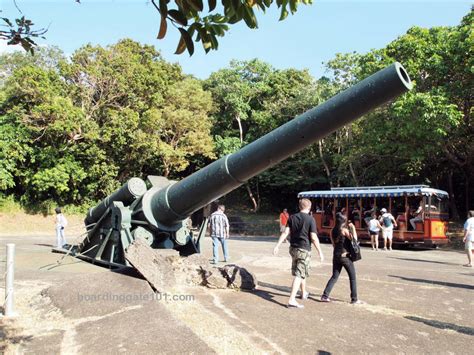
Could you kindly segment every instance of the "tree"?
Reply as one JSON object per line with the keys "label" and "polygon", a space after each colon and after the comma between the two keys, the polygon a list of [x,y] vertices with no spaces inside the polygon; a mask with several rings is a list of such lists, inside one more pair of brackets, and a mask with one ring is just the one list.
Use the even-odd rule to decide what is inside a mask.
{"label": "tree", "polygon": [[[250,61],[232,61],[229,67],[213,73],[205,83],[205,88],[212,93],[215,105],[213,133],[220,156],[231,153],[244,145],[248,144],[314,106],[317,99],[315,95],[314,82],[308,72],[293,69],[283,70],[276,70],[268,64],[255,59]],[[251,180],[245,186],[255,212],[259,207],[261,203],[259,194],[252,191],[260,191],[259,185],[262,184],[267,196],[271,196],[271,191],[278,191],[277,197],[286,196],[286,191],[282,194],[301,174],[300,168],[292,170],[290,166],[296,166],[300,159],[290,160]],[[276,149],[284,149],[284,141],[281,146]]]}
{"label": "tree", "polygon": [[188,167],[190,156],[201,155],[209,159],[215,158],[213,141],[210,135],[211,123],[207,113],[211,110],[212,102],[210,94],[203,91],[200,83],[194,79],[188,78],[181,82],[177,83],[172,86],[166,96],[163,110],[151,109],[145,113],[144,121],[146,121],[147,130],[151,133],[149,138],[156,144],[158,156],[163,166],[163,174],[166,178],[173,172],[178,173],[183,171]]}
{"label": "tree", "polygon": [[281,9],[280,20],[284,20],[288,15],[288,12],[295,13],[299,4],[311,4],[312,0],[262,0],[239,1],[227,0],[222,0],[222,8],[216,10],[217,0],[208,0],[208,14],[203,17],[204,9],[204,5],[202,0],[175,0],[174,9],[169,9],[169,1],[151,1],[162,17],[158,36],[159,40],[165,37],[169,23],[177,27],[181,35],[181,37],[176,50],[176,54],[182,54],[186,48],[191,56],[194,51],[193,36],[196,42],[201,42],[206,53],[211,49],[218,50],[218,36],[224,36],[229,29],[229,25],[244,21],[249,28],[257,28],[258,26],[255,10],[260,10],[264,12],[275,3],[278,8]]}
{"label": "tree", "polygon": [[[74,138],[77,127],[84,123],[80,110],[74,107],[71,100],[67,96],[67,87],[56,71],[42,69],[31,66],[26,66],[15,71],[12,76],[7,79],[3,95],[5,99],[0,107],[0,115],[2,122],[2,131],[0,137],[0,141],[4,149],[17,150],[14,154],[10,155],[6,165],[2,166],[2,171],[1,175],[9,177],[2,185],[3,189],[13,188],[26,201],[38,200],[43,201],[52,197],[61,202],[77,202],[80,194],[80,187],[85,177],[85,167],[78,162],[74,155]],[[18,134],[18,138],[13,146],[9,138],[12,133]],[[16,160],[16,165],[13,169],[10,163]]]}
{"label": "tree", "polygon": [[49,200],[64,204],[82,204],[104,198],[130,177],[160,174],[179,178],[181,172],[193,161],[193,168],[198,168],[201,160],[214,158],[214,148],[210,132],[211,125],[208,113],[212,107],[210,94],[203,91],[200,81],[183,76],[179,65],[167,63],[152,46],[143,46],[128,39],[106,48],[86,46],[75,52],[70,61],[54,61],[55,67],[51,68],[35,58],[25,58],[15,55],[19,60],[17,67],[7,58],[0,57],[1,68],[10,71],[0,91],[0,158],[4,158],[0,163],[0,191],[21,196],[25,204],[45,203]]}
{"label": "tree", "polygon": [[43,28],[38,29],[34,29],[34,23],[29,19],[24,16],[14,0],[13,0],[14,4],[18,11],[22,16],[13,20],[6,17],[0,17],[3,22],[0,26],[6,29],[0,29],[0,40],[6,40],[8,45],[20,45],[26,51],[34,55],[34,49],[37,45],[34,39],[38,38],[44,38],[44,35],[48,30]]}
{"label": "tree", "polygon": [[[218,37],[222,37],[229,30],[229,26],[244,21],[249,28],[258,28],[256,13],[259,10],[264,12],[274,4],[280,9],[280,21],[285,19],[289,13],[294,14],[297,10],[299,4],[312,4],[312,0],[222,0],[221,6],[217,6],[217,0],[208,0],[208,7],[206,11],[203,0],[150,0],[160,16],[160,26],[157,38],[162,40],[166,35],[169,24],[173,26],[180,32],[180,39],[175,53],[180,54],[187,50],[191,56],[194,52],[193,38],[196,42],[201,42],[206,53],[218,49]],[[33,47],[37,45],[32,38],[41,37],[46,33],[47,29],[32,30],[32,21],[22,17],[13,21],[7,18],[2,18],[9,30],[0,31],[0,39],[8,40],[8,44],[21,44],[25,50],[33,52]],[[73,0],[79,4],[80,0]]]}
{"label": "tree", "polygon": [[414,27],[383,49],[374,50],[364,55],[353,54],[339,55],[327,65],[334,71],[334,82],[339,86],[358,81],[397,60],[404,64],[414,83],[414,89],[393,104],[377,110],[350,126],[351,133],[344,142],[344,153],[335,160],[337,174],[347,182],[344,172],[353,164],[355,173],[362,184],[427,183],[450,191],[453,216],[457,216],[456,200],[465,199],[463,207],[467,209],[473,195],[469,182],[473,176],[472,170],[474,153],[472,115],[473,74],[471,70],[473,66],[472,51],[474,45],[472,33],[473,10],[464,18],[458,27],[436,27],[429,29]]}

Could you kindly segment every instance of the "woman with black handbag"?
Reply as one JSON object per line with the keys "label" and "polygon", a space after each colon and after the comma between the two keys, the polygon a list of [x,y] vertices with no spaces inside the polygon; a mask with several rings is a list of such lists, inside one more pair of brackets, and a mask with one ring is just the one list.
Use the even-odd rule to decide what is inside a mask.
{"label": "woman with black handbag", "polygon": [[351,259],[351,252],[353,249],[352,242],[356,242],[356,237],[353,233],[355,232],[355,227],[351,233],[347,225],[347,219],[343,213],[336,213],[336,224],[331,233],[331,241],[334,247],[333,258],[333,273],[324,290],[321,300],[323,302],[330,302],[329,294],[337,281],[343,266],[348,274],[350,282],[351,296],[351,304],[359,304],[363,302],[358,300],[357,294],[356,273],[353,261]]}

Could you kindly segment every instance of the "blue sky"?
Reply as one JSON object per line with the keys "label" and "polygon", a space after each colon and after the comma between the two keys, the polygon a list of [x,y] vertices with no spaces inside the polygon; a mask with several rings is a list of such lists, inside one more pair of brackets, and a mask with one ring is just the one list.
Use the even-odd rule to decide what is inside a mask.
{"label": "blue sky", "polygon": [[[205,54],[198,43],[194,54],[191,58],[186,53],[179,56],[173,54],[179,39],[177,30],[169,28],[165,40],[156,40],[159,27],[159,15],[148,0],[82,0],[80,5],[73,0],[16,0],[18,5],[25,16],[33,19],[37,26],[50,28],[45,39],[37,43],[56,45],[69,55],[86,43],[105,45],[114,43],[122,38],[131,38],[140,42],[155,45],[167,61],[180,63],[185,73],[193,74],[200,78],[207,78],[210,73],[227,66],[232,59],[244,60],[258,58],[278,68],[309,69],[313,76],[318,77],[324,74],[323,62],[330,60],[337,53],[356,51],[362,53],[374,48],[381,48],[405,32],[412,26],[428,27],[457,25],[461,19],[470,9],[472,2],[461,0],[440,1],[372,0],[315,0],[312,6],[301,5],[297,13],[282,22],[278,21],[279,13],[276,7],[265,14],[258,13],[259,30],[250,30],[243,23],[232,26],[230,32],[220,40],[219,50]],[[0,0],[2,15],[10,18],[19,16],[12,0]]]}

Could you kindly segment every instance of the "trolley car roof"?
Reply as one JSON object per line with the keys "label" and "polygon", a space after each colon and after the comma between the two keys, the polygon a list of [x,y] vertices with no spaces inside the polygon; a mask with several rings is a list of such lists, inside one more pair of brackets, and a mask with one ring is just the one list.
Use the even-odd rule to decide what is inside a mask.
{"label": "trolley car roof", "polygon": [[428,196],[433,195],[442,198],[447,198],[449,194],[445,191],[431,188],[426,185],[401,185],[399,186],[381,186],[359,187],[330,188],[332,190],[310,191],[306,191],[298,193],[298,198],[309,198],[324,197],[328,198],[341,197],[388,197],[411,196]]}

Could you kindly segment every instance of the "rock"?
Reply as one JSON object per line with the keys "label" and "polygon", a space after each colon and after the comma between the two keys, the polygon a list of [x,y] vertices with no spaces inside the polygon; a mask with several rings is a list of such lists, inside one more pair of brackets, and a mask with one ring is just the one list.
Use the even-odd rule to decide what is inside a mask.
{"label": "rock", "polygon": [[203,269],[203,271],[202,275],[204,280],[203,284],[208,287],[210,288],[217,289],[224,289],[228,288],[229,284],[228,279],[223,276],[221,271],[217,268],[213,268],[212,270],[207,270]]}
{"label": "rock", "polygon": [[229,287],[240,289],[253,290],[257,285],[257,280],[255,276],[246,269],[233,264],[225,266],[221,268],[210,267],[206,258],[201,255],[197,254],[186,257],[181,257],[178,252],[172,249],[152,249],[148,244],[137,238],[126,250],[125,257],[130,263],[150,284],[156,291],[163,292],[177,284],[186,285],[202,285],[212,288],[224,289]]}
{"label": "rock", "polygon": [[234,264],[230,264],[220,268],[222,273],[228,281],[230,287],[235,288],[248,290],[252,290],[256,288],[258,283],[257,279],[254,274],[246,269]]}

